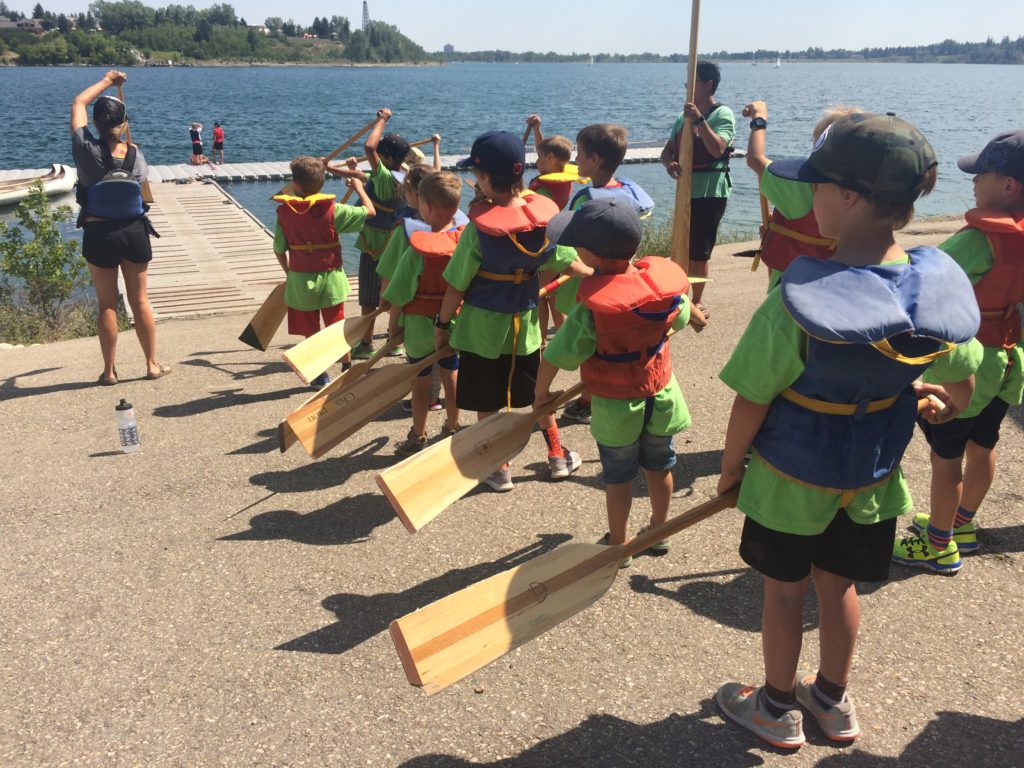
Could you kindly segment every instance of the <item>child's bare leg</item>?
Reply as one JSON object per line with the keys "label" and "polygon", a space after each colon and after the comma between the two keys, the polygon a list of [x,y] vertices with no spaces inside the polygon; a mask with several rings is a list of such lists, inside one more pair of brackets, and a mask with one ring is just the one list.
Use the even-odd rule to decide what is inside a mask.
{"label": "child's bare leg", "polygon": [[[697,261],[691,260],[689,264],[688,275],[691,277],[707,277],[709,261]],[[701,303],[705,282],[696,282],[692,284],[693,299],[694,303]]]}
{"label": "child's bare leg", "polygon": [[962,498],[960,503],[966,510],[977,512],[989,490],[994,479],[996,471],[996,455],[994,449],[985,448],[969,440],[966,447],[966,455],[962,491]]}
{"label": "child's bare leg", "polygon": [[931,456],[932,473],[930,495],[931,510],[930,525],[941,531],[951,531],[957,508],[960,504],[963,487],[962,457],[951,459],[943,459],[932,450]]}
{"label": "child's bare leg", "polygon": [[627,538],[627,524],[632,501],[632,482],[610,483],[606,485],[606,501],[609,529],[609,544],[623,544]]}
{"label": "child's bare leg", "polygon": [[546,297],[540,299],[538,307],[538,316],[541,334],[541,343],[544,347],[547,338],[549,321],[549,305]]}
{"label": "child's bare leg", "polygon": [[477,418],[479,422],[485,419],[489,416],[497,412],[487,412],[477,411]]}
{"label": "child's bare leg", "polygon": [[853,581],[814,567],[813,574],[819,609],[819,620],[820,672],[831,683],[845,687],[848,681],[860,620],[860,608],[855,586]]}
{"label": "child's bare leg", "polygon": [[551,322],[555,329],[558,330],[562,325],[566,316],[556,308],[556,303],[553,295],[546,298],[545,302],[548,306],[548,310]]}
{"label": "child's bare leg", "polygon": [[796,582],[784,582],[766,576],[765,581],[762,623],[762,642],[766,680],[769,685],[780,691],[793,691],[802,643],[803,625],[803,604],[809,578]]}
{"label": "child's bare leg", "polygon": [[451,370],[440,367],[440,376],[445,398],[446,426],[450,429],[454,429],[458,427],[459,421],[459,409],[456,403],[457,370]]}
{"label": "child's bare leg", "polygon": [[416,436],[422,436],[426,434],[426,424],[428,412],[431,379],[429,375],[424,376],[417,376],[414,382],[412,390],[412,409],[413,431]]}
{"label": "child's bare leg", "polygon": [[670,470],[644,470],[649,490],[652,512],[650,526],[654,527],[663,523],[667,520],[673,488],[673,478]]}

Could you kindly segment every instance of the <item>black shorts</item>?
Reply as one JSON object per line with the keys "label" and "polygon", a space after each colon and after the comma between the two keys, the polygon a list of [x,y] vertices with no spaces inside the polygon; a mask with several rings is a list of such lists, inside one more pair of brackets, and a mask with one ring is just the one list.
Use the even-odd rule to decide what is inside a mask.
{"label": "black shorts", "polygon": [[726,208],[727,198],[693,198],[691,203],[690,253],[689,257],[690,261],[708,261],[717,238],[718,228]]}
{"label": "black shorts", "polygon": [[856,581],[879,582],[888,580],[896,529],[896,518],[866,525],[858,524],[851,520],[844,509],[840,509],[822,534],[806,536],[776,531],[766,528],[747,516],[742,532],[739,553],[744,562],[770,578],[786,582],[800,581],[810,574],[812,565],[831,574]]}
{"label": "black shorts", "polygon": [[968,440],[986,449],[993,449],[998,442],[1000,426],[1008,410],[1008,403],[997,396],[976,416],[968,418],[958,418],[942,424],[933,425],[919,418],[918,423],[933,452],[941,458],[949,460],[963,457]]}
{"label": "black shorts", "polygon": [[459,374],[456,403],[459,408],[472,411],[489,412],[500,411],[508,406],[511,373],[511,406],[515,408],[527,407],[533,404],[540,354],[539,350],[525,356],[502,355],[495,359],[485,358],[463,350],[459,355]]}
{"label": "black shorts", "polygon": [[203,155],[203,148],[201,144],[192,143],[192,155],[199,156]]}
{"label": "black shorts", "polygon": [[224,146],[222,142],[214,142],[212,146],[213,150],[218,151],[222,151]]}
{"label": "black shorts", "polygon": [[358,298],[360,307],[376,308],[380,305],[381,279],[376,270],[378,261],[366,252],[361,252],[358,273]]}
{"label": "black shorts", "polygon": [[115,220],[84,223],[82,251],[85,259],[91,265],[102,268],[116,269],[123,260],[138,264],[148,263],[152,258],[151,242],[145,218],[126,221]]}

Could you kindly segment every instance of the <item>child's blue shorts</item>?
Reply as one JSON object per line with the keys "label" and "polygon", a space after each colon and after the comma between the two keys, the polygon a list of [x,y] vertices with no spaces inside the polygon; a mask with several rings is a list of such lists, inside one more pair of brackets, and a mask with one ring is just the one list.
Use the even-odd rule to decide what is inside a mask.
{"label": "child's blue shorts", "polygon": [[637,441],[629,445],[620,447],[609,447],[598,443],[598,449],[602,467],[602,478],[606,483],[613,484],[631,482],[636,476],[640,468],[652,471],[663,471],[671,469],[676,463],[676,454],[672,444],[672,436],[661,436],[652,434],[644,430]]}

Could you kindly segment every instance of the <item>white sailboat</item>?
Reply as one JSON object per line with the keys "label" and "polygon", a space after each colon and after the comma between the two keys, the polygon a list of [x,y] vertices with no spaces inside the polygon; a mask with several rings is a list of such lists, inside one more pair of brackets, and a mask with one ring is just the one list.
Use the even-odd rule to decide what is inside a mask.
{"label": "white sailboat", "polygon": [[775,68],[780,68],[781,66],[781,58],[779,55],[775,64]]}

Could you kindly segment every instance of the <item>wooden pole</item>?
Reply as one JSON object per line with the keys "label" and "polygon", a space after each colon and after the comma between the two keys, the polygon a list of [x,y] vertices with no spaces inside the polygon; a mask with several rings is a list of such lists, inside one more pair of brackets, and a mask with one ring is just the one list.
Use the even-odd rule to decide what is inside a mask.
{"label": "wooden pole", "polygon": [[[691,221],[692,167],[693,147],[693,121],[687,118],[677,136],[677,156],[680,167],[680,175],[677,181],[671,244],[671,258],[685,270],[689,272],[689,241]],[[687,66],[687,79],[686,102],[693,103],[696,72],[700,0],[692,0],[690,36],[690,43]]]}
{"label": "wooden pole", "polygon": [[[764,194],[759,195],[760,200],[761,226],[759,231],[762,242],[766,233],[769,222],[769,218],[768,201]],[[756,271],[760,262],[760,254],[761,252],[760,247],[755,251],[751,267],[752,272]]]}
{"label": "wooden pole", "polygon": [[[142,198],[145,203],[152,203],[154,199],[149,185],[148,178],[141,183],[142,194]],[[130,124],[126,121],[125,131],[127,144],[130,146],[134,143],[131,136]],[[118,99],[126,105],[124,98],[122,85],[118,85],[117,88]]]}

